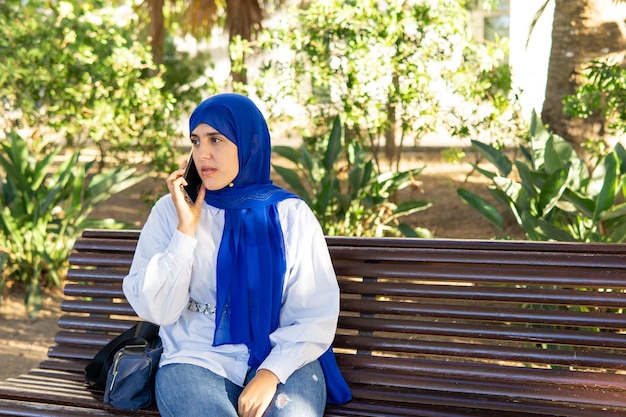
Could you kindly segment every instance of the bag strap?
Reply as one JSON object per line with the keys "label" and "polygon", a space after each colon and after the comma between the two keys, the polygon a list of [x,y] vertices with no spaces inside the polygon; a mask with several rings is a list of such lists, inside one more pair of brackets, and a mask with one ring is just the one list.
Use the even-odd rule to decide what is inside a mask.
{"label": "bag strap", "polygon": [[112,364],[115,353],[126,345],[133,344],[148,344],[158,336],[159,326],[149,322],[144,321],[140,321],[113,339],[99,351],[85,369],[85,374],[86,382],[91,388],[98,389],[104,389],[106,381],[108,370]]}

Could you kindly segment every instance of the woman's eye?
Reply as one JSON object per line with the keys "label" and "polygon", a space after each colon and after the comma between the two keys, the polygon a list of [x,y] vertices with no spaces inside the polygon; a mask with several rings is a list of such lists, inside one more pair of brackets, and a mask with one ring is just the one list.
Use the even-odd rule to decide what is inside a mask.
{"label": "woman's eye", "polygon": [[190,138],[191,144],[195,147],[197,147],[200,143],[201,142],[197,139],[192,138],[191,140]]}
{"label": "woman's eye", "polygon": [[219,137],[215,136],[210,138],[213,143],[218,143],[222,141],[223,140]]}

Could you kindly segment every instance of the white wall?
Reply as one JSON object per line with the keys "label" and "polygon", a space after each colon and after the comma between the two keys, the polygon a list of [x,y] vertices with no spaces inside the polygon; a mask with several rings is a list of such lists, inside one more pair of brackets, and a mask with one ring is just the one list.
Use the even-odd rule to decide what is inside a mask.
{"label": "white wall", "polygon": [[551,1],[538,20],[529,38],[531,24],[537,12],[546,0],[510,0],[510,62],[513,73],[513,81],[516,88],[522,90],[521,103],[524,113],[529,116],[534,108],[540,114],[544,99],[551,43],[552,21],[555,1]]}

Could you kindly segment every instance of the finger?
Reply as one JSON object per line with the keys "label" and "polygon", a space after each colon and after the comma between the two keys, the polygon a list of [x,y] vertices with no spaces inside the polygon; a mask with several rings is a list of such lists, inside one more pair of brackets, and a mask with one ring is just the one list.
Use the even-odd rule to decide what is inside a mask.
{"label": "finger", "polygon": [[168,189],[173,193],[178,191],[183,185],[183,181],[185,180],[181,177],[176,177],[167,180]]}
{"label": "finger", "polygon": [[181,158],[179,164],[180,169],[184,169],[187,166],[189,158],[189,155],[182,157]]}
{"label": "finger", "polygon": [[169,183],[173,183],[176,179],[184,176],[184,169],[179,169],[174,171],[167,177],[166,181]]}
{"label": "finger", "polygon": [[197,201],[196,201],[195,205],[194,203],[188,194],[184,189],[183,192],[183,196],[186,202],[189,206],[198,206]]}
{"label": "finger", "polygon": [[178,170],[173,172],[167,177],[166,182],[169,191],[173,194],[179,195],[181,192],[184,193],[184,189],[182,187],[188,183],[183,177],[184,171],[182,170]]}
{"label": "finger", "polygon": [[198,208],[201,208],[206,194],[206,189],[205,187],[201,185],[199,189],[197,198],[195,204]]}
{"label": "finger", "polygon": [[247,401],[243,401],[241,397],[240,396],[238,403],[238,413],[239,417],[248,417],[250,416],[250,412],[249,407]]}

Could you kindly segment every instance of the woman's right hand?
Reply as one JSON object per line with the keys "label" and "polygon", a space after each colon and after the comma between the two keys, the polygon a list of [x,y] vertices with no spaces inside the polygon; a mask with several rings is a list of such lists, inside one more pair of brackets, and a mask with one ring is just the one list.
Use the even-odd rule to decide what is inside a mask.
{"label": "woman's right hand", "polygon": [[191,202],[182,186],[187,186],[187,182],[184,178],[185,168],[188,161],[184,161],[179,169],[170,174],[166,180],[168,189],[170,191],[178,216],[178,225],[177,230],[194,238],[196,229],[201,213],[201,209],[206,191],[205,187],[201,186],[195,203]]}

